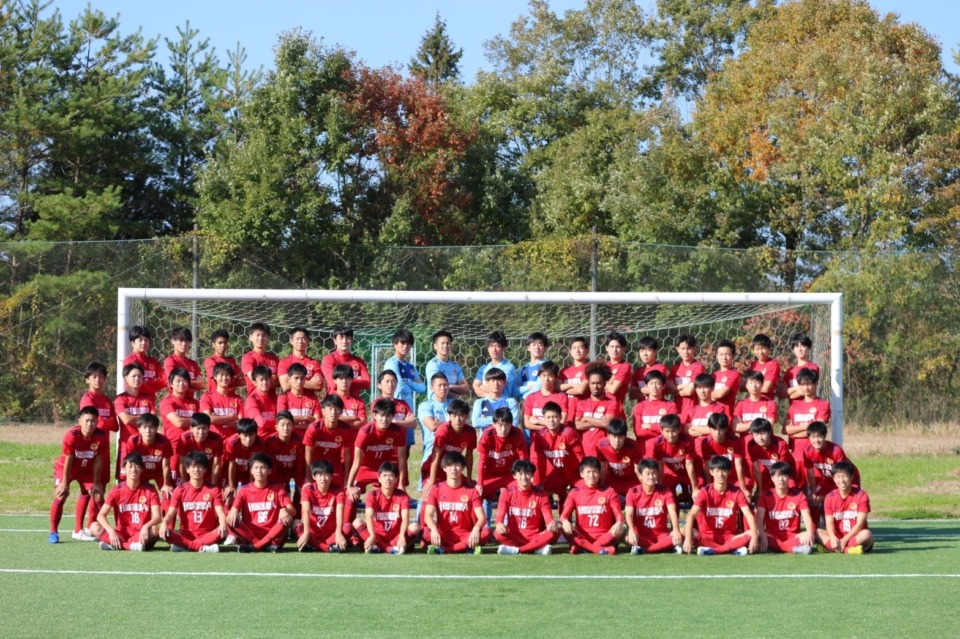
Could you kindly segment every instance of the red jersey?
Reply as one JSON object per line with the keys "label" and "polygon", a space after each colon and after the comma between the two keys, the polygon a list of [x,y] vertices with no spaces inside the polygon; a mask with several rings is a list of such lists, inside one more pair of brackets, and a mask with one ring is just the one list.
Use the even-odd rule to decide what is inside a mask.
{"label": "red jersey", "polygon": [[709,483],[703,489],[699,491],[694,499],[694,505],[700,509],[697,515],[697,526],[701,536],[709,538],[719,535],[735,535],[738,531],[738,518],[742,508],[748,506],[748,502],[743,491],[736,487],[728,485],[724,492],[718,492],[713,483]]}
{"label": "red jersey", "polygon": [[[276,409],[277,413],[285,411],[289,411],[293,415],[295,419],[306,417],[311,419],[311,421],[317,421],[320,417],[320,403],[315,394],[309,391],[304,391],[302,395],[297,396],[290,392],[285,393],[278,395],[277,400]],[[301,422],[295,421],[295,431],[302,433],[307,427]]]}
{"label": "red jersey", "polygon": [[734,423],[745,423],[750,424],[756,419],[760,418],[767,419],[772,424],[776,424],[778,420],[778,407],[775,400],[762,400],[755,401],[748,398],[738,401],[733,411]]}
{"label": "red jersey", "polygon": [[758,514],[761,507],[765,511],[763,521],[759,523],[767,534],[776,539],[784,540],[801,532],[801,511],[809,508],[806,497],[802,491],[793,488],[788,490],[786,496],[779,497],[774,489],[768,490],[758,499],[757,504]]}
{"label": "red jersey", "polygon": [[230,417],[231,421],[219,425],[211,424],[211,430],[225,439],[236,434],[237,420],[244,417],[243,410],[243,399],[235,395],[224,395],[217,391],[203,393],[200,400],[200,411],[206,413],[211,416]]}
{"label": "red jersey", "polygon": [[214,459],[220,460],[223,455],[223,439],[215,433],[210,432],[202,443],[196,442],[192,431],[185,431],[177,443],[175,449],[176,455],[182,460],[191,452],[199,450],[205,453],[211,465],[205,474],[205,481],[212,481],[212,464]]}
{"label": "red jersey", "polygon": [[393,403],[395,412],[392,421],[395,422],[401,422],[408,418],[413,412],[409,405],[403,400],[396,398],[382,395],[371,401],[371,415],[373,406],[378,401],[382,399],[388,399]]}
{"label": "red jersey", "polygon": [[105,505],[113,508],[115,523],[114,527],[121,538],[128,539],[138,534],[143,526],[151,519],[151,512],[153,505],[160,509],[160,503],[157,491],[152,485],[142,483],[135,489],[130,489],[124,482],[115,486],[108,494],[105,499]]}
{"label": "red jersey", "polygon": [[621,383],[620,387],[614,395],[622,406],[626,398],[633,376],[633,369],[631,364],[625,360],[618,363],[608,361],[604,364],[611,373],[611,377],[610,381],[617,381]]}
{"label": "red jersey", "polygon": [[680,483],[688,483],[688,478],[686,467],[686,461],[691,460],[696,462],[697,456],[693,439],[686,435],[681,433],[676,444],[670,444],[662,435],[648,442],[647,456],[663,463],[663,474],[665,478],[671,478]]}
{"label": "red jersey", "polygon": [[400,532],[399,527],[402,521],[402,513],[410,509],[409,495],[401,489],[397,488],[389,498],[379,488],[375,488],[366,495],[365,507],[373,510],[374,535],[378,538],[395,538]]}
{"label": "red jersey", "polygon": [[632,385],[637,388],[641,389],[646,386],[645,378],[648,373],[654,371],[659,371],[667,378],[669,378],[666,365],[658,361],[656,361],[648,365],[639,365],[634,369],[632,379]]}
{"label": "red jersey", "polygon": [[739,372],[734,369],[728,370],[719,370],[714,372],[713,375],[715,382],[714,391],[718,391],[730,388],[730,392],[717,401],[726,406],[728,410],[728,415],[732,415],[734,410],[741,381],[741,376]]}
{"label": "red jersey", "polygon": [[[708,467],[709,461],[716,456],[727,457],[731,462],[731,470],[727,480],[729,484],[739,484],[740,480],[734,463],[735,459],[743,460],[744,454],[743,440],[733,435],[727,435],[722,443],[716,441],[712,434],[697,439],[699,457],[703,462],[705,471]],[[711,483],[711,479],[705,483]]]}
{"label": "red jersey", "polygon": [[114,408],[117,415],[125,413],[135,418],[128,424],[123,424],[118,417],[119,431],[119,439],[121,443],[138,433],[137,421],[136,417],[143,414],[154,413],[155,399],[153,395],[145,394],[142,392],[136,396],[132,396],[126,393],[118,394],[114,401]]}
{"label": "red jersey", "polygon": [[195,488],[187,482],[178,486],[173,492],[170,503],[170,507],[174,508],[180,523],[181,532],[186,532],[195,539],[214,530],[219,527],[219,518],[216,511],[217,506],[224,507],[221,490],[211,484],[205,483],[199,488]]}
{"label": "red jersey", "polygon": [[171,354],[163,361],[163,368],[168,385],[172,371],[178,368],[183,368],[189,373],[190,381],[192,382],[199,379],[203,380],[203,374],[198,363],[190,358]]}
{"label": "red jersey", "polygon": [[[110,461],[109,450],[110,452],[109,437],[106,432],[96,428],[90,438],[83,437],[80,427],[76,425],[68,430],[63,437],[61,455],[55,463],[55,475],[62,478],[66,481],[94,482],[98,479],[94,477],[95,458],[100,457],[102,473],[109,467]],[[71,477],[62,477],[65,460],[68,456],[73,458]]]}
{"label": "red jersey", "polygon": [[292,353],[278,362],[277,375],[280,376],[288,374],[290,366],[295,363],[300,364],[307,369],[307,373],[304,379],[309,380],[313,379],[316,375],[321,375],[321,366],[319,362],[307,356],[299,357]]}
{"label": "red jersey", "polygon": [[114,402],[102,393],[95,393],[88,390],[81,398],[79,404],[80,409],[91,406],[97,409],[98,415],[97,428],[107,432],[116,432],[119,428],[114,407]]}
{"label": "red jersey", "polygon": [[361,358],[351,353],[345,353],[335,350],[323,358],[321,368],[327,388],[331,389],[336,388],[333,377],[333,371],[336,366],[343,364],[350,366],[354,375],[351,387],[351,394],[358,397],[362,391],[371,389],[371,381],[366,362]]}
{"label": "red jersey", "polygon": [[[431,465],[435,456],[441,457],[447,452],[461,452],[467,459],[471,458],[473,450],[477,448],[478,443],[476,429],[466,424],[460,433],[455,432],[448,421],[438,427],[434,434],[434,442],[430,454],[425,458],[421,468],[421,477],[425,479],[429,478]],[[446,480],[446,474],[441,466],[436,479],[437,483]]]}
{"label": "red jersey", "polygon": [[717,413],[722,413],[726,415],[730,426],[729,431],[732,432],[732,424],[731,413],[726,405],[715,401],[705,406],[698,404],[691,408],[687,415],[689,425],[691,428],[695,427],[708,429],[708,420],[710,414]]}
{"label": "red jersey", "polygon": [[480,437],[477,445],[478,459],[477,482],[483,492],[488,493],[507,486],[512,480],[511,468],[514,462],[519,459],[528,459],[528,449],[524,438],[520,430],[512,427],[506,437],[502,438],[497,435],[495,428],[491,427],[485,430]]}
{"label": "red jersey", "polygon": [[340,490],[331,489],[325,494],[321,493],[314,482],[303,485],[301,493],[301,502],[309,504],[310,520],[309,524],[312,530],[319,533],[320,541],[327,539],[337,532],[337,519],[336,514],[337,506],[345,504],[345,494]]}
{"label": "red jersey", "polygon": [[[244,377],[243,371],[232,356],[226,356],[222,357],[214,355],[204,359],[204,369],[208,383],[207,390],[212,391],[216,390],[217,386],[213,373],[215,366],[220,363],[224,363],[228,364],[233,368],[234,379],[240,379]],[[228,394],[236,394],[235,388],[231,387]]]}
{"label": "red jersey", "polygon": [[[575,421],[585,417],[599,419],[609,416],[625,419],[621,403],[613,395],[606,393],[603,398],[598,399],[591,396],[586,399],[577,401],[573,417]],[[580,431],[584,451],[587,456],[596,456],[597,444],[606,437],[606,430],[602,428],[592,427],[586,430]]]}
{"label": "red jersey", "polygon": [[275,433],[265,440],[265,448],[267,453],[275,461],[271,473],[271,479],[275,482],[288,486],[291,480],[295,480],[299,484],[305,476],[304,459],[304,446],[300,437],[294,433],[288,441],[281,440]]}
{"label": "red jersey", "polygon": [[660,419],[666,414],[677,414],[676,404],[670,401],[645,399],[636,403],[632,412],[633,428],[637,441],[643,444],[661,434]]}
{"label": "red jersey", "polygon": [[563,507],[561,518],[565,520],[569,518],[572,513],[576,512],[576,525],[579,530],[592,536],[604,534],[612,527],[614,523],[624,521],[616,491],[608,487],[600,486],[589,488],[585,484],[574,488],[568,495]]}
{"label": "red jersey", "polygon": [[252,483],[249,473],[249,466],[250,460],[255,453],[266,453],[266,446],[264,441],[257,438],[249,448],[243,446],[238,435],[233,435],[224,442],[223,466],[224,470],[221,474],[227,478],[227,465],[233,461],[236,467],[235,474],[236,485]]}
{"label": "red jersey", "polygon": [[818,375],[818,379],[820,379],[820,366],[812,362],[808,362],[801,366],[797,365],[793,366],[783,373],[782,382],[787,388],[794,388],[798,386],[796,377],[800,370],[805,369],[815,371]]}
{"label": "red jersey", "polygon": [[[682,360],[671,367],[668,379],[672,379],[676,386],[691,384],[698,375],[705,373],[705,366],[700,362],[695,360],[689,363],[684,363]],[[698,403],[698,399],[695,393],[688,397],[675,396],[675,401],[677,412],[681,417],[681,423],[688,423],[689,419],[688,414]]]}
{"label": "red jersey", "polygon": [[[241,368],[245,380],[246,390],[248,395],[254,391],[256,387],[250,375],[255,368],[259,366],[265,366],[270,370],[272,375],[277,375],[279,364],[279,359],[277,355],[271,352],[258,353],[252,350],[242,356],[241,361]],[[270,393],[275,393],[275,389],[271,389]]]}
{"label": "red jersey", "polygon": [[[853,487],[849,495],[844,498],[837,489],[830,492],[824,500],[824,513],[826,517],[833,517],[835,524],[835,531],[838,535],[843,536],[852,530],[856,524],[859,514],[871,512],[869,498],[866,492],[859,488]],[[865,521],[864,528],[869,528]]]}
{"label": "red jersey", "polygon": [[330,462],[334,469],[332,480],[333,486],[343,486],[349,469],[345,467],[345,454],[353,449],[356,432],[338,422],[333,429],[327,428],[322,420],[311,425],[306,431],[303,442],[305,448],[313,447],[311,461],[324,459]]}
{"label": "red jersey", "polygon": [[257,537],[264,537],[279,520],[280,510],[291,504],[285,485],[273,483],[259,489],[254,483],[244,484],[237,492],[232,506],[240,512],[241,521],[251,529]]}
{"label": "red jersey", "polygon": [[[585,381],[585,371],[587,363],[578,365],[570,366],[563,369],[560,374],[560,384],[566,384],[579,385]],[[580,399],[587,399],[590,395],[589,389],[585,389],[580,395],[571,396]]]}
{"label": "red jersey", "polygon": [[355,440],[354,447],[361,450],[361,460],[360,467],[370,469],[377,472],[381,464],[388,461],[399,463],[398,448],[406,446],[406,434],[403,429],[390,423],[383,431],[378,429],[374,423],[370,422],[361,428]]}
{"label": "red jersey", "polygon": [[814,421],[822,421],[829,425],[831,417],[831,410],[830,403],[823,399],[815,398],[811,401],[797,400],[791,403],[788,412],[787,421],[797,426],[801,426],[805,427]]}
{"label": "red jersey", "polygon": [[[814,476],[817,486],[816,495],[827,495],[836,488],[833,478],[833,473],[832,469],[834,464],[841,461],[849,461],[842,448],[833,442],[825,440],[822,451],[817,451],[810,442],[803,446],[800,459],[803,465],[803,471],[813,470]],[[853,482],[856,483],[856,477]]]}
{"label": "red jersey", "polygon": [[762,373],[764,378],[764,382],[772,382],[771,392],[767,393],[761,393],[761,399],[768,400],[774,399],[776,388],[780,379],[780,368],[779,363],[774,357],[762,363],[757,360],[752,361],[749,367],[748,371],[758,371]]}
{"label": "red jersey", "polygon": [[568,397],[566,393],[560,392],[553,393],[546,395],[538,391],[527,396],[523,401],[523,416],[542,418],[543,414],[543,407],[549,402],[553,402],[560,406],[561,412],[567,415],[568,422],[571,416],[568,409]]}
{"label": "red jersey", "polygon": [[556,434],[545,428],[531,432],[530,457],[536,468],[534,482],[546,490],[560,490],[579,482],[579,463],[583,460],[584,454],[579,435],[573,428],[562,427]]}
{"label": "red jersey", "polygon": [[752,467],[754,462],[758,463],[760,470],[760,477],[754,477],[755,482],[762,479],[762,486],[764,490],[772,488],[772,481],[769,472],[770,466],[779,461],[783,461],[793,466],[793,458],[785,441],[780,437],[772,436],[769,446],[761,447],[755,440],[750,440],[746,448],[746,456],[751,467],[751,475],[753,472]]}
{"label": "red jersey", "polygon": [[129,439],[124,445],[120,457],[121,461],[127,454],[134,452],[140,454],[143,459],[143,471],[141,475],[141,483],[145,484],[150,481],[154,482],[157,487],[162,487],[165,482],[163,471],[163,460],[165,459],[169,462],[173,454],[173,449],[169,440],[162,435],[157,434],[153,443],[149,445],[143,443],[141,435],[137,434]]}
{"label": "red jersey", "polygon": [[199,412],[199,401],[190,394],[180,399],[171,394],[164,398],[160,403],[160,415],[164,435],[174,447],[185,432],[189,432],[189,423],[186,428],[182,429],[175,425],[170,421],[168,416],[172,413],[181,418],[190,419],[194,413]]}
{"label": "red jersey", "polygon": [[437,527],[443,541],[447,543],[459,541],[471,532],[477,521],[475,509],[482,508],[482,501],[475,488],[463,486],[453,488],[445,482],[436,484],[430,491],[426,498],[426,504],[435,506],[437,518]]}
{"label": "red jersey", "polygon": [[123,360],[123,364],[121,368],[133,363],[140,365],[143,371],[143,382],[139,393],[148,395],[154,400],[157,393],[166,387],[166,377],[162,366],[155,358],[139,353],[134,353],[129,355]]}
{"label": "red jersey", "polygon": [[634,521],[638,534],[643,538],[657,537],[669,532],[668,526],[669,520],[668,507],[675,504],[674,494],[658,484],[650,494],[646,493],[643,486],[638,485],[630,489],[626,496],[626,506],[635,508]]}
{"label": "red jersey", "polygon": [[496,511],[496,523],[503,523],[509,533],[517,533],[521,535],[528,541],[534,539],[553,519],[552,509],[550,497],[540,488],[534,487],[524,492],[514,484],[501,491]]}
{"label": "red jersey", "polygon": [[359,417],[361,421],[360,423],[365,423],[367,419],[367,414],[365,404],[360,398],[352,396],[343,396],[338,393],[336,393],[338,397],[340,397],[344,404],[344,409],[342,413],[342,417]]}
{"label": "red jersey", "polygon": [[619,451],[614,450],[608,439],[604,438],[598,445],[597,456],[601,462],[606,463],[606,473],[603,481],[619,495],[624,495],[633,487],[639,484],[639,479],[636,472],[636,464],[644,458],[644,446],[634,440],[626,439],[623,445]]}
{"label": "red jersey", "polygon": [[257,388],[254,391],[248,394],[244,403],[244,407],[243,411],[246,418],[254,419],[258,426],[258,437],[265,438],[275,433],[277,407],[277,398],[269,393],[261,393]]}

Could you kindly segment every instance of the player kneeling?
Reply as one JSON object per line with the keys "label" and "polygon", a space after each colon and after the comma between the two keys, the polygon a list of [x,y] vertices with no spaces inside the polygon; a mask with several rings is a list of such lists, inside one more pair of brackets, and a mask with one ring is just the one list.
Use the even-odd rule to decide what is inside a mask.
{"label": "player kneeling", "polygon": [[[683,548],[686,553],[691,553],[696,545],[698,555],[711,555],[728,553],[743,555],[758,551],[759,543],[755,520],[744,492],[737,487],[727,484],[733,463],[727,457],[718,455],[709,460],[708,469],[713,481],[698,491],[687,517]],[[742,514],[745,530],[738,533],[738,511]],[[697,530],[692,529],[696,521]]]}
{"label": "player kneeling", "polygon": [[[798,554],[810,554],[815,542],[815,527],[806,497],[802,491],[788,486],[793,473],[792,466],[788,462],[778,461],[769,466],[769,475],[773,488],[764,492],[757,501],[757,522],[763,526],[763,532],[759,537],[760,551],[768,551]],[[800,530],[801,518],[803,523],[804,531]]]}
{"label": "player kneeling", "polygon": [[[601,467],[598,458],[587,456],[579,465],[580,475],[583,483],[572,490],[565,501],[561,515],[563,531],[570,543],[570,554],[578,554],[583,548],[596,554],[607,555],[616,554],[616,546],[626,531],[618,497],[614,490],[599,484]],[[570,515],[576,512],[576,524],[571,522]]]}
{"label": "player kneeling", "polygon": [[511,471],[516,484],[502,489],[497,508],[495,538],[501,544],[498,549],[499,555],[512,555],[532,552],[537,554],[548,555],[552,552],[551,544],[555,542],[559,536],[561,525],[553,516],[550,497],[541,489],[533,484],[535,467],[531,461],[521,459],[514,462]]}
{"label": "player kneeling", "polygon": [[398,487],[400,476],[400,469],[396,462],[388,461],[381,465],[378,472],[379,487],[369,492],[366,497],[364,519],[357,518],[354,525],[363,540],[365,553],[389,552],[391,554],[403,554],[408,550],[413,538],[419,533],[419,525],[409,522],[410,503],[407,493]]}
{"label": "player kneeling", "polygon": [[429,544],[427,554],[457,553],[470,551],[474,554],[481,554],[483,545],[490,542],[490,533],[480,497],[475,489],[462,485],[467,462],[461,452],[451,451],[445,453],[441,460],[441,467],[446,475],[446,481],[435,485],[427,495],[424,508],[424,520],[423,541]]}
{"label": "player kneeling", "polygon": [[821,541],[826,549],[833,552],[851,554],[862,554],[873,549],[874,539],[868,527],[867,516],[870,511],[869,497],[866,492],[852,484],[856,468],[850,461],[836,462],[832,469],[833,480],[837,488],[829,493],[824,500],[824,515],[826,528],[818,531]]}
{"label": "player kneeling", "polygon": [[227,518],[227,522],[240,543],[237,547],[239,553],[267,550],[278,552],[286,539],[295,514],[286,486],[279,484],[270,484],[269,479],[273,464],[271,457],[264,453],[255,453],[250,460],[249,469],[252,482],[241,487],[237,492],[231,509]]}
{"label": "player kneeling", "polygon": [[345,495],[342,490],[333,488],[334,467],[327,459],[321,459],[311,463],[311,473],[315,483],[304,485],[301,496],[302,508],[302,519],[295,524],[294,530],[298,537],[297,542],[300,552],[316,550],[324,552],[337,553],[347,550],[347,538],[354,533],[352,525],[344,524],[345,502]]}
{"label": "player kneeling", "polygon": [[[222,494],[219,488],[204,481],[211,462],[203,451],[193,451],[187,455],[183,462],[188,480],[173,491],[168,510],[160,527],[160,537],[170,544],[170,550],[174,552],[192,551],[197,552],[219,552],[218,543],[224,540],[228,532]],[[179,531],[174,531],[174,525],[177,518],[181,521]]]}
{"label": "player kneeling", "polygon": [[[678,515],[674,494],[658,484],[659,467],[656,461],[648,458],[637,463],[636,468],[642,484],[627,491],[625,517],[628,530],[626,540],[631,546],[631,554],[636,555],[672,550],[677,554],[682,553],[683,536],[680,530]],[[670,528],[666,527],[669,520]]]}
{"label": "player kneeling", "polygon": [[[124,457],[122,466],[125,477],[124,482],[114,487],[107,496],[95,522],[90,526],[91,534],[99,538],[101,549],[139,551],[150,550],[159,538],[156,526],[160,523],[161,517],[159,497],[155,488],[151,484],[141,482],[144,464],[142,457],[136,453],[130,453]],[[107,517],[112,508],[114,512],[114,527],[109,524]]]}

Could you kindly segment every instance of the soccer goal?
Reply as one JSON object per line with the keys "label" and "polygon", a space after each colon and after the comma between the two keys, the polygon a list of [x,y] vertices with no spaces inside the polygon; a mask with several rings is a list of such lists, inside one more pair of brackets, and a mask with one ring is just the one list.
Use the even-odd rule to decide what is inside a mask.
{"label": "soccer goal", "polygon": [[[238,358],[249,348],[245,330],[254,322],[264,322],[271,328],[271,350],[280,354],[287,353],[290,330],[298,325],[308,328],[314,336],[310,354],[318,359],[333,348],[332,328],[336,323],[353,327],[355,336],[354,352],[368,360],[373,374],[392,353],[391,338],[397,328],[411,329],[416,339],[416,363],[422,374],[425,362],[433,356],[431,336],[442,328],[454,334],[454,357],[469,378],[487,358],[486,337],[494,330],[502,330],[511,341],[506,356],[518,366],[528,361],[523,339],[535,330],[545,333],[552,342],[546,355],[562,367],[570,363],[566,347],[572,338],[583,335],[592,343],[591,352],[602,357],[603,337],[610,330],[624,334],[630,345],[628,360],[636,364],[636,340],[648,334],[660,342],[659,360],[670,364],[675,360],[674,341],[679,334],[692,333],[700,342],[700,356],[710,371],[713,365],[716,341],[730,338],[737,346],[737,362],[748,361],[751,337],[762,332],[770,336],[783,369],[791,366],[790,338],[797,333],[807,333],[813,341],[812,359],[822,368],[819,396],[831,398],[833,439],[842,443],[843,405],[842,356],[842,296],[835,293],[753,293],[519,292],[377,291],[122,288],[118,290],[117,340],[118,364],[129,353],[128,328],[144,324],[154,331],[154,355],[161,358],[169,351],[169,332],[178,325],[193,328],[195,356],[200,361],[210,353],[209,334],[222,327],[231,334],[230,352]],[[118,389],[123,380],[117,370]]]}

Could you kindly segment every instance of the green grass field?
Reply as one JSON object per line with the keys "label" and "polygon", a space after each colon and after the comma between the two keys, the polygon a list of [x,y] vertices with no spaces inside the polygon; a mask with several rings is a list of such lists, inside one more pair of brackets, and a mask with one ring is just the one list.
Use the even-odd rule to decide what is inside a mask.
{"label": "green grass field", "polygon": [[[303,635],[385,637],[413,636],[554,637],[669,636],[774,637],[797,636],[871,637],[950,637],[960,635],[960,532],[954,522],[878,522],[872,526],[877,538],[876,552],[863,556],[843,555],[718,557],[676,556],[520,556],[389,556],[300,554],[294,551],[260,555],[171,553],[159,549],[149,553],[103,552],[93,543],[67,541],[55,546],[47,545],[45,517],[4,515],[0,519],[0,623],[5,637],[103,636],[110,627],[118,632],[170,636],[298,637]],[[72,521],[66,516],[63,528],[68,533]]]}

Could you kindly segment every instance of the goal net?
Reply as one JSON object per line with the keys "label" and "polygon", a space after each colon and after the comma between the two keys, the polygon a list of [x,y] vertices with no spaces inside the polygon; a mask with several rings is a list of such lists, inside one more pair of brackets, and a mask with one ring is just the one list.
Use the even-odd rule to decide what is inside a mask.
{"label": "goal net", "polygon": [[628,361],[637,364],[636,342],[643,336],[654,336],[660,343],[659,360],[670,365],[676,360],[675,337],[686,332],[695,336],[700,344],[700,357],[710,371],[715,367],[715,344],[725,338],[737,345],[736,362],[743,367],[751,359],[750,342],[757,332],[769,335],[783,371],[793,365],[789,342],[794,333],[807,333],[813,341],[812,358],[822,369],[819,396],[831,399],[833,418],[832,437],[842,441],[842,399],[841,298],[839,294],[719,293],[567,293],[251,290],[191,289],[120,289],[118,303],[118,360],[128,354],[127,332],[132,325],[147,325],[154,333],[153,354],[160,359],[168,353],[171,329],[183,326],[193,329],[195,356],[200,361],[211,353],[209,335],[221,327],[231,334],[230,350],[237,359],[250,348],[245,332],[253,322],[264,322],[271,328],[271,349],[282,357],[289,352],[290,329],[301,325],[309,329],[313,338],[310,355],[318,359],[334,348],[331,328],[338,323],[354,328],[354,352],[367,360],[373,377],[392,353],[391,337],[398,328],[409,328],[417,339],[411,357],[423,375],[425,363],[434,355],[430,338],[439,329],[450,331],[454,335],[453,358],[462,366],[468,380],[487,359],[486,337],[495,330],[503,331],[509,339],[507,358],[519,367],[529,360],[523,340],[534,331],[546,333],[551,343],[546,356],[563,367],[570,363],[567,347],[572,338],[583,336],[591,342],[593,356],[602,357],[604,335],[612,330],[622,333],[629,343]]}

